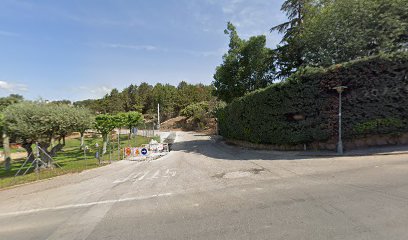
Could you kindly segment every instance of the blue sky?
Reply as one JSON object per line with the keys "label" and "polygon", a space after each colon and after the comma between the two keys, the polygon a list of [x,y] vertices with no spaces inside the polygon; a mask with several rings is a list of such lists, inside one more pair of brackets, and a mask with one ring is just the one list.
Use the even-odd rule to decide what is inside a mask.
{"label": "blue sky", "polygon": [[40,98],[50,100],[63,99],[78,100],[101,97],[113,88],[122,89],[130,84],[139,84],[144,81],[153,84],[158,82],[176,84],[182,80],[192,83],[211,83],[215,68],[222,62],[222,55],[227,50],[228,38],[223,32],[229,20],[236,25],[241,38],[247,38],[252,35],[266,34],[269,48],[279,43],[281,36],[276,33],[269,33],[270,27],[284,21],[287,17],[279,11],[283,0],[69,0],[65,1],[45,0],[0,0],[0,96],[5,96],[11,93],[18,93],[29,99],[36,99]]}

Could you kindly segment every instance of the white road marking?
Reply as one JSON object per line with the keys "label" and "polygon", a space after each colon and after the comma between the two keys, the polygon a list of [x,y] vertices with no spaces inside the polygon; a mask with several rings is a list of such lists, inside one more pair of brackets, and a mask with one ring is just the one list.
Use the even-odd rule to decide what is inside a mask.
{"label": "white road marking", "polygon": [[131,179],[133,175],[134,177],[135,173],[131,173],[129,176],[123,179],[118,179],[113,182],[114,183],[122,183],[127,181]]}
{"label": "white road marking", "polygon": [[173,169],[167,169],[165,175],[162,177],[174,177],[176,175],[176,171]]}
{"label": "white road marking", "polygon": [[160,175],[160,170],[157,170],[155,173],[150,179],[154,179],[159,177],[158,176]]}
{"label": "white road marking", "polygon": [[170,169],[167,169],[165,175],[162,177],[171,177],[169,175]]}
{"label": "white road marking", "polygon": [[133,176],[133,180],[135,180],[140,177],[143,173],[141,173],[143,172],[139,173]]}
{"label": "white road marking", "polygon": [[150,173],[150,171],[147,171],[146,173],[139,178],[138,177],[138,181],[139,181],[143,180],[146,176],[146,175]]}
{"label": "white road marking", "polygon": [[133,197],[117,199],[115,199],[100,201],[86,203],[74,204],[58,206],[57,207],[43,208],[27,210],[13,212],[5,213],[0,213],[0,217],[7,216],[20,215],[25,214],[36,213],[45,211],[56,210],[62,210],[74,208],[80,208],[98,205],[124,202],[133,201],[144,200],[154,198],[166,196],[170,196],[174,193],[164,193],[160,194],[157,194],[149,196]]}

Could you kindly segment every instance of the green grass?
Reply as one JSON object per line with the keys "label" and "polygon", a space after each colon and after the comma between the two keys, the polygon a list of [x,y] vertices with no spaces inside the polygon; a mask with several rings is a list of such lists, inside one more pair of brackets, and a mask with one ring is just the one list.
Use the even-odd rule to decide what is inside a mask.
{"label": "green grass", "polygon": [[[99,152],[102,152],[103,143],[101,138],[85,138],[85,143],[89,148],[85,155],[83,150],[79,150],[80,142],[79,138],[74,139],[67,139],[66,144],[62,151],[57,153],[57,154],[53,159],[56,166],[61,166],[61,168],[56,167],[53,169],[41,169],[38,174],[34,172],[34,167],[31,167],[28,171],[26,175],[14,177],[14,176],[23,164],[26,159],[21,159],[13,160],[11,170],[6,172],[3,165],[0,168],[0,189],[14,185],[45,179],[64,174],[71,173],[80,172],[84,170],[94,168],[108,164],[113,161],[118,161],[118,146],[116,138],[108,144],[106,155],[101,156],[101,165],[95,156],[98,149],[94,146],[97,142],[99,145]],[[128,135],[121,135],[121,148],[128,146],[139,146],[142,144],[146,144],[152,139],[140,136],[137,136],[130,140],[128,140]],[[28,164],[22,168],[21,173],[23,173],[28,169],[30,164]],[[120,158],[122,158],[122,149],[120,152]],[[158,140],[156,137],[154,139]]]}

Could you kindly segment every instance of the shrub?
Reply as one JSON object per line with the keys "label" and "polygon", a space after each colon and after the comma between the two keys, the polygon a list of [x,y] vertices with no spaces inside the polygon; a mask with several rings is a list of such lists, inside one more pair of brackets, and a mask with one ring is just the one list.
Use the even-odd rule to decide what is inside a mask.
{"label": "shrub", "polygon": [[257,143],[275,144],[280,145],[310,143],[320,141],[326,141],[337,137],[338,121],[338,93],[332,88],[343,84],[349,88],[343,93],[343,119],[344,137],[350,139],[372,134],[390,134],[408,131],[408,75],[408,52],[400,52],[392,54],[375,56],[332,66],[326,69],[320,68],[303,68],[283,82],[275,84],[264,89],[256,91],[237,99],[218,112],[218,118],[220,133],[227,138],[250,141]]}

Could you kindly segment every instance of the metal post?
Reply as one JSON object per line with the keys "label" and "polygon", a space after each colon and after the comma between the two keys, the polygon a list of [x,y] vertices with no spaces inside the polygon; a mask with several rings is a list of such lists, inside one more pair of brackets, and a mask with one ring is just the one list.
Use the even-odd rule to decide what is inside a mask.
{"label": "metal post", "polygon": [[158,121],[157,130],[160,130],[160,105],[158,102],[157,109]]}
{"label": "metal post", "polygon": [[342,92],[348,87],[344,86],[339,86],[334,88],[339,94],[339,109],[338,120],[339,124],[338,133],[338,139],[337,150],[338,154],[342,155],[344,151],[343,151],[342,132]]}
{"label": "metal post", "polygon": [[338,154],[343,154],[343,150],[342,135],[342,92],[339,92],[339,124],[338,143],[337,150]]}
{"label": "metal post", "polygon": [[99,145],[97,142],[95,145],[97,153],[96,151],[96,157],[98,161],[99,166],[101,164],[100,157],[100,152]]}
{"label": "metal post", "polygon": [[87,169],[87,159],[86,152],[88,148],[86,145],[84,148],[84,153],[85,165],[85,169]]}

